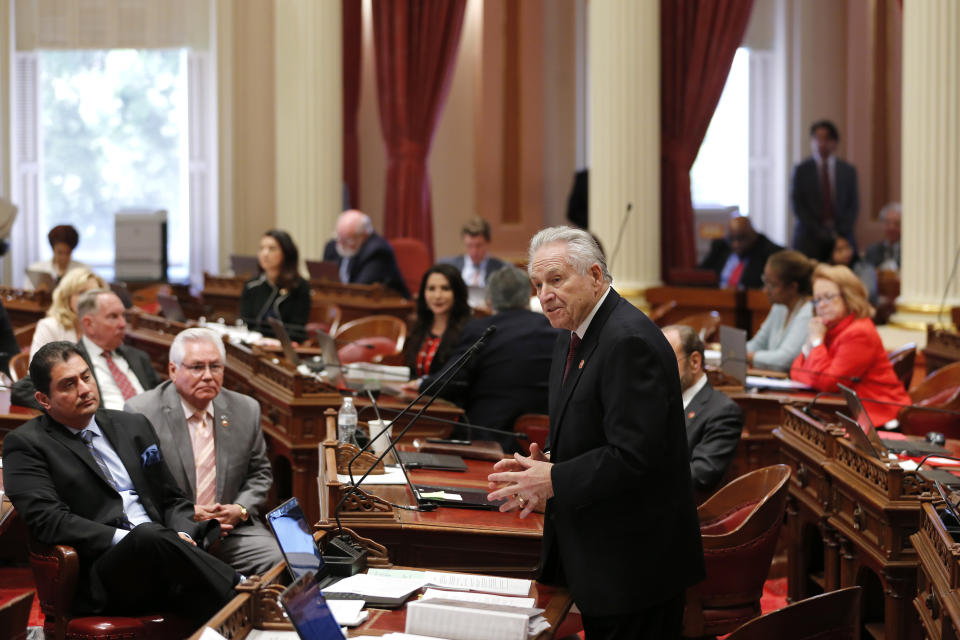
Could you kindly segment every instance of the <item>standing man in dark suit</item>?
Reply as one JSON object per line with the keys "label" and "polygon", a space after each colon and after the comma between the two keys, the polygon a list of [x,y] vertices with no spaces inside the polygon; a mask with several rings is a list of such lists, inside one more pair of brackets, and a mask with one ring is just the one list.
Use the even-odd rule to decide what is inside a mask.
{"label": "standing man in dark suit", "polygon": [[[496,314],[469,322],[462,331],[459,344],[449,362],[455,362],[492,325],[497,327],[484,346],[465,366],[445,390],[444,395],[464,408],[469,423],[511,431],[516,418],[526,413],[547,413],[549,373],[553,348],[558,335],[543,315],[529,310],[530,286],[528,275],[516,267],[507,266],[492,274],[487,285],[488,303]],[[511,435],[496,435],[457,427],[452,437],[468,439],[493,439],[500,442],[505,452],[511,453],[518,450],[516,438]]]}
{"label": "standing man in dark suit", "polygon": [[[159,385],[161,381],[152,364],[150,357],[142,350],[123,344],[126,328],[123,304],[114,292],[104,289],[94,289],[81,295],[76,306],[83,336],[77,344],[78,350],[91,366],[102,406],[107,409],[122,410],[127,399]],[[31,375],[13,384],[11,399],[14,404],[41,409],[34,397],[35,390]]]}
{"label": "standing man in dark suit", "polygon": [[605,259],[589,232],[556,226],[539,232],[530,243],[529,272],[546,316],[554,327],[563,329],[555,347],[549,381],[549,454],[532,445],[529,458],[518,454],[496,464],[490,477],[490,499],[507,498],[501,511],[521,510],[520,518],[545,507],[540,580],[567,586],[582,614],[587,639],[666,639],[680,636],[685,589],[704,577],[703,552],[690,478],[680,390],[675,354],[657,326],[613,290]]}
{"label": "standing man in dark suit", "polygon": [[755,230],[747,216],[737,216],[730,220],[726,239],[717,239],[712,242],[710,251],[699,267],[717,272],[719,288],[734,288],[759,289],[763,288],[762,275],[767,259],[773,254],[783,249]]}
{"label": "standing man in dark suit", "polygon": [[844,236],[856,250],[854,231],[859,205],[856,169],[852,165],[837,158],[835,154],[839,141],[839,133],[835,125],[826,119],[814,123],[810,129],[812,155],[796,166],[792,180],[791,199],[795,220],[793,248],[817,260],[829,260],[833,234]]}
{"label": "standing man in dark suit", "polygon": [[341,283],[365,284],[380,283],[409,299],[410,294],[399,268],[394,251],[386,239],[375,233],[369,216],[357,210],[349,210],[341,213],[336,226],[336,238],[329,241],[325,247],[323,259],[327,261],[334,261],[338,264]]}
{"label": "standing man in dark suit", "polygon": [[489,276],[505,266],[504,262],[489,254],[489,244],[491,240],[490,224],[482,217],[475,217],[467,221],[462,228],[462,238],[465,250],[465,254],[449,258],[440,259],[440,262],[451,264],[461,271],[461,275],[468,287],[485,287]]}
{"label": "standing man in dark suit", "polygon": [[160,453],[156,434],[144,417],[99,408],[99,395],[91,369],[75,344],[55,341],[40,348],[29,367],[37,388],[36,399],[45,412],[7,435],[4,441],[4,486],[33,537],[45,544],[73,545],[79,556],[80,571],[74,603],[75,614],[134,615],[167,610],[185,615],[199,625],[233,598],[233,587],[241,578],[233,569],[200,549],[219,537],[218,521],[194,522],[194,508],[176,485]]}
{"label": "standing man in dark suit", "polygon": [[213,550],[213,554],[245,575],[262,574],[284,559],[275,539],[259,519],[272,483],[272,473],[260,422],[260,405],[252,398],[223,388],[225,353],[223,342],[214,331],[204,328],[190,328],[179,332],[171,345],[169,359],[169,379],[156,388],[130,399],[124,409],[146,416],[158,434],[162,453],[178,486],[193,500],[196,520],[218,519],[225,535]]}
{"label": "standing man in dark suit", "polygon": [[663,332],[673,348],[677,357],[685,416],[687,441],[690,457],[690,472],[695,492],[701,498],[706,498],[718,487],[734,455],[741,436],[744,419],[742,411],[735,402],[721,392],[714,389],[708,380],[704,368],[704,344],[697,332],[685,325],[672,325],[663,328]]}

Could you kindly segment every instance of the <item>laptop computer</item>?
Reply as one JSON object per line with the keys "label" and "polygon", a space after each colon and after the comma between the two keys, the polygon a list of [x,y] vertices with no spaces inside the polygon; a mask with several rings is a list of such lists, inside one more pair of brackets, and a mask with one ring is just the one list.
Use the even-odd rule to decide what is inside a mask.
{"label": "laptop computer", "polygon": [[467,471],[467,466],[462,457],[456,455],[419,452],[401,451],[395,451],[399,456],[402,463],[409,469],[420,469],[463,472]]}
{"label": "laptop computer", "polygon": [[719,330],[721,349],[721,363],[720,367],[722,371],[742,384],[746,385],[747,371],[746,330],[725,326],[720,326]]}
{"label": "laptop computer", "polygon": [[853,389],[842,384],[837,384],[843,394],[847,403],[848,409],[857,425],[861,428],[875,450],[882,452],[902,453],[914,457],[932,454],[941,454],[950,455],[950,451],[941,446],[919,439],[903,439],[881,438],[876,429],[857,394]]}
{"label": "laptop computer", "polygon": [[336,261],[318,261],[306,260],[306,266],[311,280],[321,280],[339,282],[339,268]]}
{"label": "laptop computer", "polygon": [[371,596],[330,590],[342,577],[332,575],[330,567],[325,561],[295,496],[267,513],[266,518],[286,562],[288,570],[294,580],[298,580],[307,575],[312,575],[314,580],[327,599],[347,599],[364,600],[368,605],[383,608],[396,608],[402,605],[408,596],[399,597]]}
{"label": "laptop computer", "polygon": [[344,637],[339,624],[334,617],[312,572],[307,572],[293,582],[280,596],[280,601],[299,637],[304,640],[343,640]]}
{"label": "laptop computer", "polygon": [[249,279],[256,275],[259,271],[259,263],[256,256],[244,255],[234,255],[230,255],[230,261],[231,269],[235,276]]}
{"label": "laptop computer", "polygon": [[26,272],[28,278],[35,289],[45,288],[51,292],[57,285],[57,280],[53,275],[46,271],[32,270],[28,269]]}
{"label": "laptop computer", "polygon": [[175,322],[186,323],[186,317],[178,299],[173,295],[158,293],[157,300],[165,318]]}

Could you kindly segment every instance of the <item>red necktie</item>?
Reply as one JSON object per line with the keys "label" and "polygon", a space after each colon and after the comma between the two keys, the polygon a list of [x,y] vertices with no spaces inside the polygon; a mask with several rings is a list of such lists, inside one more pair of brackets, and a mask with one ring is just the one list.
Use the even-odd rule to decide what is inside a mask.
{"label": "red necktie", "polygon": [[575,332],[571,332],[571,339],[562,382],[562,385],[566,380],[574,359],[575,353],[581,341],[580,337]]}
{"label": "red necktie", "polygon": [[834,220],[834,205],[829,175],[828,164],[827,159],[821,163],[822,169],[821,181],[823,196],[823,222],[832,227]]}
{"label": "red necktie", "polygon": [[744,259],[739,259],[738,263],[730,275],[727,282],[727,288],[736,288],[738,285],[744,269],[745,263]]}
{"label": "red necktie", "polygon": [[121,371],[113,360],[112,355],[108,352],[104,351],[102,355],[106,360],[109,369],[113,378],[122,394],[125,401],[136,395],[137,393],[127,376]]}

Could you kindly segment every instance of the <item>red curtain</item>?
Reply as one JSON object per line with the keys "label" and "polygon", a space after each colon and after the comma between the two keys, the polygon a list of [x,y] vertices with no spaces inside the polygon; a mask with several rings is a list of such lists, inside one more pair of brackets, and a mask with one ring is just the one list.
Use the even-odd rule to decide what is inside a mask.
{"label": "red curtain", "polygon": [[352,208],[360,208],[359,173],[359,157],[357,131],[357,121],[360,93],[362,57],[362,30],[361,3],[356,0],[342,0],[342,78],[343,100],[343,180],[348,189]]}
{"label": "red curtain", "polygon": [[721,95],[736,51],[742,41],[754,0],[661,0],[661,151],[662,157],[661,180],[661,215],[662,275],[666,281],[671,268],[690,268],[695,266],[694,222],[689,173]]}
{"label": "red curtain", "polygon": [[433,258],[432,216],[429,178],[426,161],[433,135],[451,79],[467,0],[373,0],[373,21],[379,109],[382,130],[386,141],[388,159],[384,213],[386,237],[413,237],[424,241]]}

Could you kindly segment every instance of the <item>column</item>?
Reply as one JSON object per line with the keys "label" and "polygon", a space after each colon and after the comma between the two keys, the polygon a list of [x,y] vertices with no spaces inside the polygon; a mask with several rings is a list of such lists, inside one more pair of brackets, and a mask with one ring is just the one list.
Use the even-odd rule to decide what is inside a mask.
{"label": "column", "polygon": [[[641,305],[644,289],[660,284],[660,25],[659,0],[591,0],[588,4],[588,127],[590,180],[589,195],[590,227],[603,244],[617,291]],[[621,230],[628,203],[633,206],[626,224]]]}
{"label": "column", "polygon": [[924,2],[904,2],[903,37],[902,193],[904,220],[902,238],[901,293],[892,322],[901,326],[922,329],[925,323],[936,322],[944,296],[943,323],[949,324],[949,308],[960,305],[960,286],[957,276],[948,284],[960,246],[960,187],[956,181],[960,169],[960,126],[956,120],[960,109],[960,5],[952,0],[924,0]]}
{"label": "column", "polygon": [[341,3],[335,1],[295,0],[278,0],[275,5],[276,171],[276,226],[291,233],[303,259],[320,259],[326,242],[333,234],[336,219],[342,209],[342,130]]}

